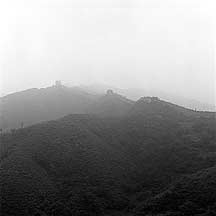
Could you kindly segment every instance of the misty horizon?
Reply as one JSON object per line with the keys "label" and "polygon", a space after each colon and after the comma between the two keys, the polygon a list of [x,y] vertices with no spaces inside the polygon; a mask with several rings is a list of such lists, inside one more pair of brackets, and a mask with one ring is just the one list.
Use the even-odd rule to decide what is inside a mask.
{"label": "misty horizon", "polygon": [[49,86],[56,80],[60,80],[64,83],[70,83],[75,86],[103,83],[117,88],[128,89],[134,88],[161,91],[187,98],[195,99],[204,103],[215,104],[216,98],[215,75],[215,57],[214,53],[215,43],[215,19],[214,9],[216,5],[204,0],[198,1],[171,1],[167,0],[161,1],[156,0],[152,1],[101,1],[93,0],[90,5],[87,1],[59,1],[12,1],[0,2],[2,33],[0,37],[2,58],[0,64],[0,74],[1,78],[0,87],[1,95],[36,87],[37,88]]}
{"label": "misty horizon", "polygon": [[[64,86],[68,88],[79,88],[86,92],[86,93],[103,95],[104,94],[110,89],[117,93],[130,99],[135,101],[142,97],[147,96],[153,96],[161,98],[162,100],[166,100],[188,108],[202,110],[202,108],[200,109],[199,106],[200,105],[206,106],[206,108],[203,108],[203,111],[207,108],[207,110],[215,111],[216,107],[216,102],[212,103],[212,104],[198,99],[189,97],[186,95],[179,95],[175,92],[166,92],[162,90],[156,89],[148,89],[136,87],[122,88],[118,86],[111,85],[104,83],[77,84],[77,85],[73,84],[68,81],[66,82],[62,82],[62,80],[59,80],[63,86]],[[12,94],[33,89],[43,89],[51,87],[57,85],[54,83],[58,80],[56,80],[46,86],[32,86],[28,88],[24,89],[20,89],[15,91],[9,92],[6,94],[2,91],[0,97],[4,97]],[[184,102],[187,102],[186,105]],[[190,105],[187,104],[188,102]]]}
{"label": "misty horizon", "polygon": [[153,216],[216,216],[216,54],[216,1],[211,0],[3,0],[0,3],[0,165],[0,215],[5,216]]}

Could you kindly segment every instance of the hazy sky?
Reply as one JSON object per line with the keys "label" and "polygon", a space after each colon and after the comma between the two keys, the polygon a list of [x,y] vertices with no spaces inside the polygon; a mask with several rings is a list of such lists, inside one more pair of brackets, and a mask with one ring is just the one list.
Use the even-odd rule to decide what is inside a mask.
{"label": "hazy sky", "polygon": [[103,83],[123,88],[133,88],[160,89],[166,92],[175,93],[187,97],[210,103],[214,103],[216,93],[215,56],[214,52],[215,47],[216,1],[212,0],[0,0],[0,66],[1,90],[4,94],[33,87],[42,87],[50,85],[57,79],[76,85],[82,84]]}

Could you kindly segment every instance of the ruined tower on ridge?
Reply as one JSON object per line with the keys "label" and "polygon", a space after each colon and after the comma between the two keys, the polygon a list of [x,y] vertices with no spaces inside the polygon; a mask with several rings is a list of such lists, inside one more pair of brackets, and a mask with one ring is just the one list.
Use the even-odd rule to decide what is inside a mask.
{"label": "ruined tower on ridge", "polygon": [[55,81],[55,87],[62,87],[62,84],[60,80],[56,80],[58,81]]}

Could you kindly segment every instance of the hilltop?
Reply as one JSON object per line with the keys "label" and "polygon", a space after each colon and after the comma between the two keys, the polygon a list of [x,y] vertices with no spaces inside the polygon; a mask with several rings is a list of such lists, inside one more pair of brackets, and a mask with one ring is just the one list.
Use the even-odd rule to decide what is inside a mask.
{"label": "hilltop", "polygon": [[67,87],[61,84],[55,85],[50,87],[38,89],[37,88],[25,90],[25,91],[14,93],[0,98],[1,112],[1,116],[0,127],[4,130],[9,130],[15,128],[20,128],[35,124],[41,122],[50,120],[54,120],[69,114],[87,114],[92,113],[100,115],[112,116],[116,116],[121,115],[127,112],[130,108],[133,103],[134,102],[124,97],[113,92],[103,95],[97,95],[88,93],[77,87]]}
{"label": "hilltop", "polygon": [[[16,214],[23,215],[101,215],[112,214],[116,211],[120,214],[144,215],[153,213],[157,215],[174,215],[180,212],[183,205],[201,205],[194,197],[199,197],[203,200],[210,199],[206,205],[202,205],[201,213],[214,211],[215,192],[210,188],[214,188],[214,169],[216,162],[216,128],[215,113],[198,112],[177,106],[154,97],[142,98],[135,103],[110,91],[94,104],[100,110],[110,106],[108,114],[114,112],[115,107],[127,106],[123,115],[112,116],[103,114],[72,114],[56,120],[45,122],[7,133],[1,134],[1,168],[2,200],[2,214],[7,216]],[[212,191],[211,196],[201,191],[196,194],[191,189],[194,187]],[[168,205],[171,198],[173,206]],[[178,209],[173,208],[178,203]]]}
{"label": "hilltop", "polygon": [[[95,114],[97,115],[115,117],[122,116],[129,113],[133,108],[133,104],[138,104],[146,100],[151,100],[155,103],[146,103],[150,107],[159,100],[153,100],[158,97],[143,97],[136,101],[131,100],[126,97],[119,94],[115,91],[111,90],[107,90],[106,94],[99,94],[89,93],[92,91],[86,92],[82,87],[67,87],[58,83],[53,86],[39,89],[35,88],[26,90],[21,92],[17,92],[0,98],[1,115],[0,116],[0,128],[6,131],[16,128],[21,128],[45,121],[54,120],[70,114]],[[194,110],[160,100],[159,107],[163,104],[163,107],[170,107],[166,109],[168,114],[171,107],[172,107],[179,111],[179,113],[186,113],[189,115],[213,115],[212,112],[194,112]]]}
{"label": "hilltop", "polygon": [[53,120],[64,116],[70,114],[77,114],[86,113],[89,108],[94,102],[97,98],[97,96],[89,94],[85,92],[78,88],[72,88],[66,87],[62,85],[55,85],[50,87],[38,89],[30,89],[5,96],[0,99],[1,103],[2,110],[1,123],[0,127],[4,129],[19,128],[23,125],[26,126],[34,124],[42,121]]}

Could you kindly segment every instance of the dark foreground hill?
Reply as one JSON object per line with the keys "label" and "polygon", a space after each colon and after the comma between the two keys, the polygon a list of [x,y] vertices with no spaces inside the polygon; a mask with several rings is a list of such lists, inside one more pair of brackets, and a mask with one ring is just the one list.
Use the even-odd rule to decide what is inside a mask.
{"label": "dark foreground hill", "polygon": [[183,177],[178,181],[174,184],[169,187],[168,189],[145,201],[140,203],[135,210],[136,215],[150,215],[154,214],[171,215],[216,215],[216,166],[208,169],[189,175]]}
{"label": "dark foreground hill", "polygon": [[14,130],[10,133],[1,135],[1,213],[6,216],[11,215],[71,215],[75,216],[88,215],[143,215],[209,215],[214,214],[216,193],[215,188],[216,142],[216,130],[215,113],[196,112],[162,101],[157,98],[142,98],[130,107],[128,112],[114,117],[92,114],[70,115],[55,121],[46,122],[22,129]]}

